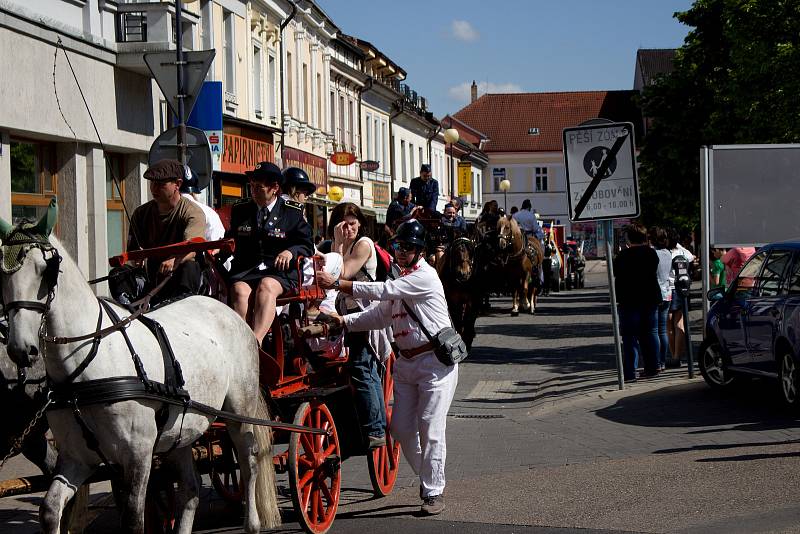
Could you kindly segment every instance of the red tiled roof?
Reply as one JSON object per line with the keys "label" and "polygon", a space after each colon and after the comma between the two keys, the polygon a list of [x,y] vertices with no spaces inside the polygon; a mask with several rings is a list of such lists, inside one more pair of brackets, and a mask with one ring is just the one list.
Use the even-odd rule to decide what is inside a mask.
{"label": "red tiled roof", "polygon": [[[619,91],[554,92],[545,93],[485,94],[477,100],[454,114],[455,118],[488,135],[490,140],[484,147],[484,152],[533,152],[562,150],[562,132],[564,128],[576,126],[589,119],[604,118],[614,121],[632,121],[637,131],[641,132],[641,113],[633,99],[637,92],[630,90]],[[539,128],[539,135],[529,135],[529,128]]]}
{"label": "red tiled roof", "polygon": [[653,82],[655,77],[662,74],[668,74],[674,71],[674,62],[676,53],[676,49],[638,49],[636,59],[637,67],[640,71],[642,76],[644,86],[648,86]]}

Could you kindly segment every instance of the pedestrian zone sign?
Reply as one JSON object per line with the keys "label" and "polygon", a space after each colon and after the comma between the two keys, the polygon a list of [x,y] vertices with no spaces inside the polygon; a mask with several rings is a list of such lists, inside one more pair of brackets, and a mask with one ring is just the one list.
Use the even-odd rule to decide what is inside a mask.
{"label": "pedestrian zone sign", "polygon": [[640,211],[634,140],[633,123],[622,122],[588,125],[563,129],[563,144],[570,218],[572,222],[638,217]]}

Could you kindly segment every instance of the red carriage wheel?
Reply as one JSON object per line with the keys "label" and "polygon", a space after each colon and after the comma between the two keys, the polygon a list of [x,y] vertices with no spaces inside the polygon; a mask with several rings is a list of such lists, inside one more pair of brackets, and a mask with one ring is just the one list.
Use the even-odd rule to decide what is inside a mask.
{"label": "red carriage wheel", "polygon": [[324,403],[314,402],[304,402],[297,409],[294,420],[294,424],[331,431],[329,436],[324,435],[293,432],[290,437],[289,444],[288,473],[293,504],[301,525],[305,531],[311,534],[323,534],[331,527],[337,511],[340,495],[341,473],[341,456],[338,437],[332,415]]}
{"label": "red carriage wheel", "polygon": [[243,499],[243,488],[238,469],[238,460],[236,450],[231,440],[226,431],[219,433],[220,438],[217,444],[220,450],[220,454],[214,457],[214,443],[209,443],[209,457],[211,461],[211,471],[210,476],[213,487],[217,492],[227,503],[234,504],[241,504]]}
{"label": "red carriage wheel", "polygon": [[[383,497],[390,494],[396,481],[399,468],[400,444],[392,438],[391,433],[387,431],[386,436],[386,446],[374,449],[367,454],[367,460],[371,483],[376,496]],[[390,354],[382,381],[386,416],[387,428],[391,428],[391,421],[393,405],[393,379],[392,372],[395,359],[394,354]]]}

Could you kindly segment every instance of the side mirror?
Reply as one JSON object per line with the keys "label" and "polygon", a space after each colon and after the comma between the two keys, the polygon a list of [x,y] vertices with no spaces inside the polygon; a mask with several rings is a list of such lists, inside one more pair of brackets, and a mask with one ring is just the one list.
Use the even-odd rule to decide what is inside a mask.
{"label": "side mirror", "polygon": [[723,300],[725,293],[725,288],[719,287],[711,289],[707,293],[707,300],[713,303],[718,301]]}

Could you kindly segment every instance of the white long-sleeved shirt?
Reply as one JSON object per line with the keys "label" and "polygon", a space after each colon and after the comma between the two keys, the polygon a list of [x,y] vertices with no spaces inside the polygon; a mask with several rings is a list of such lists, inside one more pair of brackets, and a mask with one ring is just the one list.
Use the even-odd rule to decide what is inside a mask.
{"label": "white long-sleeved shirt", "polygon": [[345,326],[352,331],[364,331],[392,327],[395,341],[401,350],[410,350],[415,349],[429,342],[418,322],[409,315],[403,305],[404,300],[422,322],[430,334],[434,336],[442,329],[451,325],[442,284],[435,269],[422,258],[413,268],[401,271],[401,276],[397,279],[384,282],[353,282],[353,297],[380,301],[380,304],[365,311],[344,316]]}

